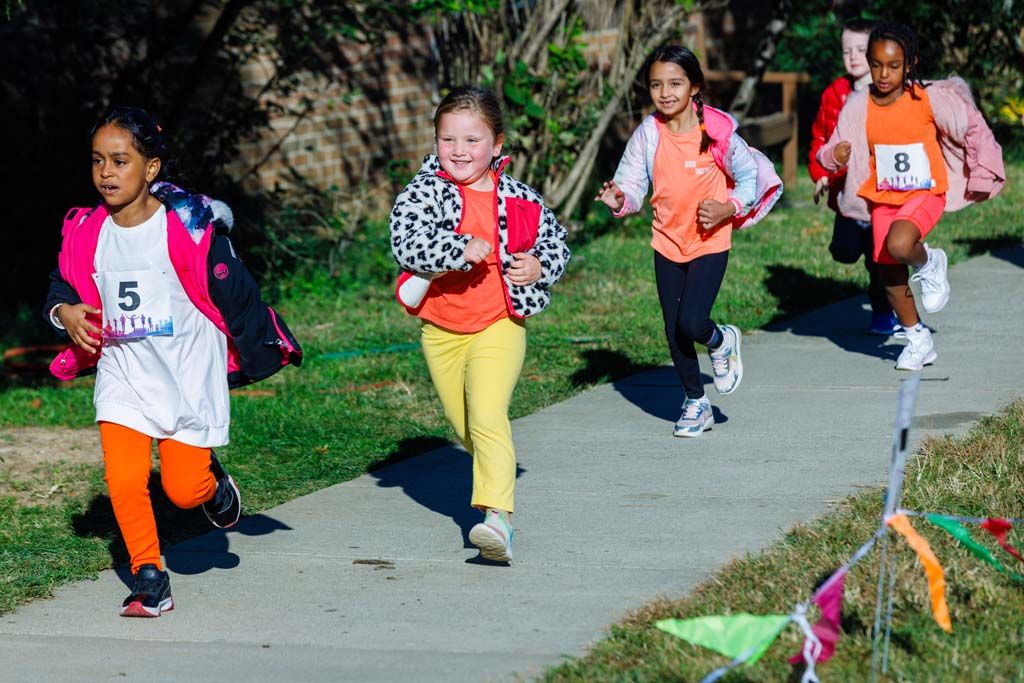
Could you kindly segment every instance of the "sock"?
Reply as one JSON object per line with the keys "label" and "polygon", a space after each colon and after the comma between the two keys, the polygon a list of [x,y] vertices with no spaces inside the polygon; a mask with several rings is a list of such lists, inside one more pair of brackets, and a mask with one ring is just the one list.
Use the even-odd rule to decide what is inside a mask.
{"label": "sock", "polygon": [[926,329],[920,320],[914,325],[909,327],[904,325],[903,327],[908,339],[918,339],[922,337],[926,331]]}
{"label": "sock", "polygon": [[718,349],[722,345],[724,338],[720,328],[716,325],[712,334],[706,345],[710,349]]}

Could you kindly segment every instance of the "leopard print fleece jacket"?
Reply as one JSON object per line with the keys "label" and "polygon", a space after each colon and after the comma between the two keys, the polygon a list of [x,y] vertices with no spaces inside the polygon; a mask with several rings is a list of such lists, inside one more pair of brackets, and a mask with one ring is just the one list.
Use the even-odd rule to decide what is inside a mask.
{"label": "leopard print fleece jacket", "polygon": [[[513,316],[523,318],[540,313],[550,302],[550,288],[561,276],[570,258],[570,253],[565,241],[567,232],[534,189],[501,172],[510,158],[504,157],[495,160],[492,167],[497,177],[495,196],[498,216],[497,245],[507,306]],[[437,156],[432,154],[425,156],[421,169],[397,197],[390,218],[390,236],[393,255],[402,270],[421,273],[439,273],[470,270],[472,266],[464,260],[464,250],[471,237],[457,232],[463,216],[464,196],[462,188],[443,171]],[[512,253],[529,253],[539,260],[542,272],[539,281],[525,286],[513,285],[506,274],[513,263]]]}

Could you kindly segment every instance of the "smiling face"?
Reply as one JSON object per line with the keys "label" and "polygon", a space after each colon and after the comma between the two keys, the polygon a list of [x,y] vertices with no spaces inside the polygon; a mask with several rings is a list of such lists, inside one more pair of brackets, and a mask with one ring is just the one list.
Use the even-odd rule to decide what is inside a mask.
{"label": "smiling face", "polygon": [[145,204],[149,194],[148,185],[159,173],[161,163],[159,158],[146,159],[134,146],[131,133],[113,124],[108,124],[100,128],[93,137],[92,166],[92,174],[94,185],[100,193],[111,212],[116,213],[126,207]]}
{"label": "smiling face", "polygon": [[700,86],[692,84],[682,66],[673,62],[654,62],[651,66],[648,77],[649,91],[655,107],[667,121],[691,112],[691,102],[694,95],[700,90]]}
{"label": "smiling face", "polygon": [[465,109],[444,113],[438,122],[436,133],[437,153],[443,170],[457,183],[473,189],[485,191],[492,189],[493,184],[488,173],[494,158],[500,155],[504,139],[503,133],[496,137],[484,118],[476,111]]}
{"label": "smiling face", "polygon": [[870,48],[868,58],[872,79],[874,94],[878,100],[889,101],[895,100],[902,94],[905,79],[909,69],[901,44],[891,40],[877,40]]}
{"label": "smiling face", "polygon": [[867,75],[870,71],[867,58],[867,51],[869,34],[856,32],[844,29],[841,36],[841,46],[844,65],[847,72],[855,81]]}

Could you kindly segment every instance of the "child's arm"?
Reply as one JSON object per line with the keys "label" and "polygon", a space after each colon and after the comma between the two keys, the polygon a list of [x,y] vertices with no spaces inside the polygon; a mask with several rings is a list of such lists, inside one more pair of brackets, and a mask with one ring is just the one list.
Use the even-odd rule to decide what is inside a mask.
{"label": "child's arm", "polygon": [[95,353],[100,344],[101,329],[85,318],[89,314],[99,314],[100,310],[82,302],[77,293],[62,276],[58,268],[51,272],[49,277],[50,281],[44,313],[46,320],[57,330],[68,335],[73,343],[90,353]]}
{"label": "child's arm", "polygon": [[845,107],[841,112],[835,129],[827,142],[817,151],[817,160],[828,171],[834,173],[847,165],[852,154],[852,146],[847,140],[851,137],[846,130],[849,125],[847,111]]}
{"label": "child's arm", "polygon": [[455,218],[445,215],[432,187],[433,179],[421,171],[397,197],[390,216],[389,228],[393,256],[401,268],[409,271],[425,273],[442,273],[450,271],[467,271],[474,265],[467,260],[466,248],[472,238],[468,235],[455,232],[458,226]]}
{"label": "child's arm", "polygon": [[619,217],[639,211],[649,188],[650,180],[648,176],[645,156],[646,140],[645,124],[641,123],[632,134],[623,153],[611,184],[606,183],[598,199],[608,204],[604,197],[611,191],[616,201],[620,192],[622,197],[622,204],[618,210],[613,211],[614,216]]}

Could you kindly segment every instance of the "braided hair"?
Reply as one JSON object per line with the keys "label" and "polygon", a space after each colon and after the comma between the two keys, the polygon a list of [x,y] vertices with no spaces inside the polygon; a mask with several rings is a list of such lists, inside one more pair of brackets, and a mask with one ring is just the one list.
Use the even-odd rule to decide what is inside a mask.
{"label": "braided hair", "polygon": [[882,41],[891,41],[897,43],[903,51],[906,74],[904,81],[904,88],[909,84],[909,91],[913,99],[921,99],[914,91],[915,84],[923,88],[928,87],[921,79],[918,70],[918,59],[919,55],[916,37],[912,30],[907,26],[896,23],[879,23],[871,32],[868,42],[868,54],[876,43]]}
{"label": "braided hair", "polygon": [[715,140],[710,137],[705,126],[702,92],[705,81],[703,71],[695,54],[687,47],[676,45],[668,45],[657,48],[649,58],[645,70],[649,82],[650,69],[656,62],[670,62],[676,64],[682,68],[691,84],[699,87],[697,93],[693,95],[701,136],[700,153],[705,153]]}

